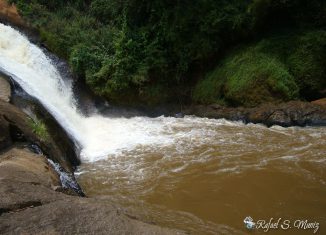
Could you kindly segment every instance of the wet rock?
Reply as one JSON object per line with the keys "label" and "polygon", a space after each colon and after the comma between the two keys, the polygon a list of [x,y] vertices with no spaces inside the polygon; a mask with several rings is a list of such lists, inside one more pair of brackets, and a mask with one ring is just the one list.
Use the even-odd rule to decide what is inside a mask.
{"label": "wet rock", "polygon": [[306,102],[295,101],[291,101],[280,106],[285,113],[290,117],[291,121],[290,125],[296,125],[300,126],[311,125],[326,125],[326,108],[324,108],[318,105],[313,104]]}
{"label": "wet rock", "polygon": [[290,102],[279,104],[266,104],[259,107],[255,108],[249,110],[249,114],[247,120],[249,122],[257,123],[261,123],[265,124],[269,126],[274,125],[278,125],[286,127],[291,126],[319,125],[326,125],[326,109],[318,105],[306,102],[296,101],[290,101]]}
{"label": "wet rock", "polygon": [[125,215],[123,211],[114,205],[110,201],[103,199],[93,199],[67,195],[53,190],[60,188],[58,180],[58,176],[48,163],[44,157],[32,153],[27,149],[20,149],[14,148],[0,156],[0,228],[1,234],[184,234],[181,232],[172,230],[145,223]]}
{"label": "wet rock", "polygon": [[261,123],[269,126],[274,125],[278,125],[286,127],[290,126],[321,125],[326,125],[326,106],[321,105],[319,100],[319,104],[299,101],[292,101],[287,103],[277,104],[267,103],[255,108],[232,108],[215,105],[206,106],[200,105],[188,107],[185,111],[185,114],[190,115],[195,115],[200,117],[219,118],[224,118],[230,120],[236,120],[243,121],[247,123]]}
{"label": "wet rock", "polygon": [[[32,131],[28,122],[28,118],[27,115],[14,106],[8,103],[1,100],[0,101],[0,121],[1,125],[4,125],[9,126],[10,131],[13,130],[13,133],[10,134],[14,135],[16,134],[23,135],[25,139],[30,139],[33,141],[37,141],[37,137],[35,135]],[[11,136],[14,137],[16,136]]]}
{"label": "wet rock", "polygon": [[275,125],[286,126],[290,126],[291,124],[291,118],[282,110],[275,110],[268,118],[266,121],[266,124],[269,125]]}
{"label": "wet rock", "polygon": [[63,189],[58,189],[55,191],[59,191],[67,193],[65,194],[73,195],[86,196],[77,182],[77,181],[75,178],[73,173],[66,172],[58,163],[54,163],[52,160],[48,160],[50,164],[60,176],[60,180],[63,187],[61,188]]}
{"label": "wet rock", "polygon": [[0,99],[0,131],[1,129],[0,136],[0,150],[10,146],[15,139],[24,139],[26,136],[32,140],[36,140],[37,138],[33,133],[28,126],[27,119],[25,115],[22,112],[12,105]]}
{"label": "wet rock", "polygon": [[0,121],[0,150],[8,147],[12,144],[11,137],[10,138],[9,124],[6,122],[4,122]]}
{"label": "wet rock", "polygon": [[[57,162],[68,172],[73,172],[73,168],[71,164],[72,160],[67,158],[65,149],[61,149],[60,147],[51,137],[47,140],[43,140],[38,137],[33,131],[30,124],[31,120],[28,116],[19,109],[11,104],[0,100],[0,149],[8,147],[14,142],[25,142],[31,144],[35,144],[40,147],[43,152],[50,157],[53,161]],[[75,160],[78,161],[78,159]]]}
{"label": "wet rock", "polygon": [[[0,121],[0,149],[6,148],[12,144],[10,134],[9,127],[9,123],[4,121]],[[0,100],[4,101],[5,102],[9,102],[11,93],[11,90],[10,85],[5,78],[2,77],[0,73]]]}

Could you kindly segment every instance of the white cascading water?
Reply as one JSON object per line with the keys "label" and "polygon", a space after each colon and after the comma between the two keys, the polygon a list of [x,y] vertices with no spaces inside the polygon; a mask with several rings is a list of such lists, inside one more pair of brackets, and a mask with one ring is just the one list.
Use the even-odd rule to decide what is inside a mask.
{"label": "white cascading water", "polygon": [[[202,133],[200,129],[174,132],[173,130],[175,123],[179,127],[183,125],[190,126],[199,121],[203,122],[203,119],[188,117],[184,119],[168,118],[161,117],[157,118],[137,117],[128,119],[126,118],[110,118],[101,116],[97,114],[87,117],[83,116],[77,109],[73,95],[72,89],[72,85],[64,81],[50,59],[45,55],[41,49],[29,42],[27,38],[11,27],[6,25],[0,24],[0,70],[9,75],[30,95],[39,100],[56,119],[69,134],[81,149],[81,159],[87,161],[95,161],[105,158],[109,155],[113,155],[122,151],[144,145],[159,146],[169,145],[177,141],[182,137],[188,137],[190,142],[196,139],[202,139]],[[234,125],[235,123],[218,120],[211,120],[205,119],[211,125],[216,125],[227,124]]]}

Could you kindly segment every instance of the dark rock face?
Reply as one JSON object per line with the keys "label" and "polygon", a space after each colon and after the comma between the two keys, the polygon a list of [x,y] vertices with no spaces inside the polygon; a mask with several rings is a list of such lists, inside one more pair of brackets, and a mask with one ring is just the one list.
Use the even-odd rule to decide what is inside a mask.
{"label": "dark rock face", "polygon": [[203,105],[192,106],[186,109],[185,114],[211,118],[223,118],[231,120],[239,120],[248,123],[261,123],[269,126],[274,125],[278,125],[286,127],[291,126],[320,125],[326,125],[326,106],[306,102],[296,101],[293,101],[281,104],[264,104],[255,108],[229,108],[218,105],[202,106]]}
{"label": "dark rock face", "polygon": [[0,149],[8,147],[16,140],[23,140],[26,138],[32,141],[37,141],[37,137],[33,133],[28,126],[28,120],[26,116],[19,110],[15,107],[8,103],[0,100],[0,131],[1,129],[0,136]]}
{"label": "dark rock face", "polygon": [[[45,154],[49,156],[53,160],[61,165],[66,171],[71,172],[73,171],[72,160],[68,158],[67,153],[65,149],[61,149],[55,141],[51,138],[48,140],[42,140],[37,137],[33,132],[30,125],[29,117],[19,109],[9,103],[0,100],[0,149],[7,147],[9,147],[12,142],[21,142],[32,143],[37,145],[41,147]],[[77,162],[80,160],[76,159],[75,161]]]}
{"label": "dark rock face", "polygon": [[111,202],[104,199],[93,199],[67,195],[53,190],[60,188],[60,183],[58,175],[50,166],[43,156],[34,154],[26,149],[13,148],[0,156],[0,228],[1,234],[184,234],[181,232],[167,229],[138,221],[123,213],[122,210],[114,206]]}
{"label": "dark rock face", "polygon": [[1,76],[1,73],[0,76],[0,99],[6,102],[9,102],[10,101],[11,93],[11,88],[9,83],[6,79]]}
{"label": "dark rock face", "polygon": [[277,105],[267,105],[252,109],[250,111],[251,114],[266,114],[260,116],[262,117],[255,120],[251,120],[251,115],[247,120],[248,122],[263,123],[269,126],[273,125],[290,126],[320,125],[326,125],[326,109],[320,106],[306,102],[295,101],[291,101],[283,104]]}
{"label": "dark rock face", "polygon": [[3,149],[9,147],[12,143],[9,130],[9,125],[8,123],[1,120],[0,121],[0,149]]}

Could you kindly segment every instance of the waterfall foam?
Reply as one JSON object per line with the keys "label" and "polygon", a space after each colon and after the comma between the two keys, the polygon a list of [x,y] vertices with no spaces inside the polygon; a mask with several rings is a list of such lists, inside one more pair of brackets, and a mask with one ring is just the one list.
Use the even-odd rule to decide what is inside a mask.
{"label": "waterfall foam", "polygon": [[[186,130],[181,130],[176,133],[172,130],[177,125],[191,126],[198,121],[199,118],[194,118],[188,117],[184,119],[168,118],[159,117],[159,118],[138,117],[130,118],[109,118],[96,114],[86,117],[77,109],[76,102],[74,98],[71,84],[64,81],[50,59],[45,54],[42,50],[32,43],[23,35],[11,27],[6,25],[0,24],[0,70],[9,75],[30,95],[38,99],[56,119],[81,149],[81,156],[82,160],[91,161],[95,161],[128,149],[144,145],[169,145],[176,141],[178,137],[182,136],[190,138],[201,139],[201,130],[192,130],[191,128]],[[205,120],[213,125],[219,125],[225,123],[233,124],[229,122],[219,120],[211,121],[207,119]],[[204,119],[199,119],[203,122]]]}

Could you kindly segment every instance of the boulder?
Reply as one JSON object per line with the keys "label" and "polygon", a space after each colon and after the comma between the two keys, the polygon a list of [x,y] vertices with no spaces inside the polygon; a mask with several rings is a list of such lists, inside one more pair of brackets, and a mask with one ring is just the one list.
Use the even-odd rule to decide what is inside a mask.
{"label": "boulder", "polygon": [[155,225],[142,222],[127,214],[108,200],[100,199],[83,198],[76,196],[71,196],[52,190],[59,186],[58,176],[50,166],[42,155],[37,155],[30,152],[26,149],[13,148],[0,156],[0,228],[1,234],[185,234],[182,232],[159,227]]}

